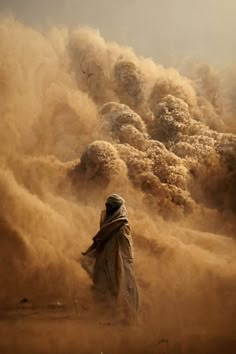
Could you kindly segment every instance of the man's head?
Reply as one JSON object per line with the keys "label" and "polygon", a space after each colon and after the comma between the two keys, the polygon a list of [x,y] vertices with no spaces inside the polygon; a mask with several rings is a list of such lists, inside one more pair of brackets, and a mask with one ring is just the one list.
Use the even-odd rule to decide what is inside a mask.
{"label": "man's head", "polygon": [[117,210],[125,203],[124,199],[117,194],[111,194],[107,199],[105,205],[106,205],[106,209],[107,215],[111,215]]}

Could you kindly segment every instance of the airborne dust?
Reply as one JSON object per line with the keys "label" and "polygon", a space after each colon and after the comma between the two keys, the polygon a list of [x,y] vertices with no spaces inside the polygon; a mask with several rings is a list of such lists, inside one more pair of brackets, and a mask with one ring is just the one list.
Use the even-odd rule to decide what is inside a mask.
{"label": "airborne dust", "polygon": [[[1,353],[196,353],[233,353],[236,346],[236,247],[235,243],[236,209],[236,147],[235,104],[236,70],[219,72],[205,64],[191,64],[185,71],[185,76],[174,69],[167,69],[149,59],[137,57],[132,50],[104,40],[99,33],[88,28],[72,31],[62,28],[53,28],[46,33],[40,33],[11,19],[2,19],[0,25],[0,176],[1,211],[0,216],[0,269],[1,291],[0,296],[2,316],[0,327],[1,336],[0,343]],[[100,213],[105,199],[111,191],[121,194],[126,200],[135,248],[135,271],[141,296],[140,318],[137,326],[106,325],[99,318],[90,290],[91,283],[78,262],[81,252],[90,245],[91,239],[98,229]],[[56,321],[47,309],[57,301],[65,306]],[[23,298],[29,299],[29,315],[24,317],[18,303]],[[15,308],[20,311],[9,317],[4,313]]]}

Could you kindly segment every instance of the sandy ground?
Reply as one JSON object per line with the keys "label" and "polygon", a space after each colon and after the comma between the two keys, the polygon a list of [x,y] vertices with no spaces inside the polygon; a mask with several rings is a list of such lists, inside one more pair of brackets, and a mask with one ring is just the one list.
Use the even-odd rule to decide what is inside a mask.
{"label": "sandy ground", "polygon": [[185,354],[217,354],[236,354],[236,337],[232,332],[226,337],[221,337],[219,333],[202,333],[194,328],[182,329],[181,328],[176,338],[162,338],[158,330],[153,330],[153,325],[149,328],[149,321],[141,321],[133,325],[129,325],[103,319],[93,318],[84,311],[76,308],[67,309],[56,305],[34,308],[28,305],[24,305],[1,310],[0,325],[0,354],[7,354],[99,354],[116,354],[120,353],[145,354],[175,354],[180,353]]}

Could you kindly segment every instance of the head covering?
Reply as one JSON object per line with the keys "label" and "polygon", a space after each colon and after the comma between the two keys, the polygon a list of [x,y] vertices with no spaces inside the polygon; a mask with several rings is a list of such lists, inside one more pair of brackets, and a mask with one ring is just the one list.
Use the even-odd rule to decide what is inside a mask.
{"label": "head covering", "polygon": [[115,194],[111,194],[108,198],[107,197],[106,204],[110,204],[114,210],[115,209],[116,209],[122,206],[125,202],[125,201],[122,197],[117,194],[113,193]]}
{"label": "head covering", "polygon": [[117,194],[113,193],[114,194],[109,195],[106,201],[106,204],[110,204],[115,210],[115,211],[112,215],[107,217],[104,222],[104,225],[119,219],[125,219],[128,221],[127,211],[125,205],[125,201],[122,197]]}

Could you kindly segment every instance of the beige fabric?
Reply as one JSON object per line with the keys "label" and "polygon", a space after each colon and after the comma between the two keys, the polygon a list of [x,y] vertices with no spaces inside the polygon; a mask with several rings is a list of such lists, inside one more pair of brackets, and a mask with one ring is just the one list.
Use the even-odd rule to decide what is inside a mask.
{"label": "beige fabric", "polygon": [[93,239],[94,243],[90,247],[84,254],[86,256],[95,261],[91,272],[91,266],[89,273],[93,280],[98,297],[106,298],[114,301],[120,305],[134,311],[138,310],[138,292],[133,271],[133,246],[129,223],[128,224],[127,213],[123,201],[120,207],[113,216],[108,219],[104,216],[104,212],[102,212],[100,229]]}
{"label": "beige fabric", "polygon": [[128,221],[127,211],[125,206],[125,202],[123,198],[116,194],[112,194],[107,198],[106,203],[107,203],[111,204],[113,207],[117,207],[117,209],[113,215],[108,217],[105,217],[104,222],[102,225],[103,226],[110,223],[111,222],[119,219],[122,218],[126,219]]}

